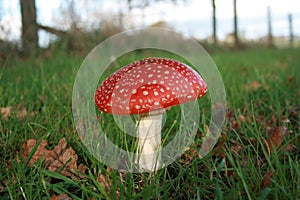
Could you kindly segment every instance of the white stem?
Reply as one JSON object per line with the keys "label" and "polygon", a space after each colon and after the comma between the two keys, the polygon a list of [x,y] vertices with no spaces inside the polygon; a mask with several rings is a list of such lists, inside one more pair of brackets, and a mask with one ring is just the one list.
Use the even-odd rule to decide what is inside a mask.
{"label": "white stem", "polygon": [[139,158],[136,161],[138,165],[140,170],[145,171],[154,171],[155,169],[159,169],[161,162],[161,155],[160,151],[161,139],[161,133],[162,119],[164,111],[159,112],[161,113],[157,113],[157,112],[153,115],[141,117],[140,121],[136,123],[138,124],[137,133],[139,138],[138,145]]}

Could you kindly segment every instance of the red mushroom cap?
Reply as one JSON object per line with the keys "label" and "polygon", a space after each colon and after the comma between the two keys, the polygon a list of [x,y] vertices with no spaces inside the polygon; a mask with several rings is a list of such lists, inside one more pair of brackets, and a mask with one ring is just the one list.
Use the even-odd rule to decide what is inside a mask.
{"label": "red mushroom cap", "polygon": [[197,99],[203,96],[208,91],[205,83],[199,74],[190,67],[182,63],[175,60],[162,58],[146,58],[146,59],[135,61],[123,67],[104,80],[95,93],[95,102],[99,110],[107,113],[123,115],[130,114],[143,114],[152,111],[170,107]]}

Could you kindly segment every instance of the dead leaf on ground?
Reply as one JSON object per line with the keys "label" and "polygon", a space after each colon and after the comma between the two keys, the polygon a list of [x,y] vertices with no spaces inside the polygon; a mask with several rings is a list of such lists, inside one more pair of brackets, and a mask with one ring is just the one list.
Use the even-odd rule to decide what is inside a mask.
{"label": "dead leaf on ground", "polygon": [[[120,189],[117,185],[117,189],[115,190],[111,190],[113,189],[112,186],[113,186],[112,179],[108,176],[110,175],[104,174],[100,174],[97,176],[97,180],[102,188],[109,194],[112,199],[113,199],[115,195],[116,197],[116,199],[120,199]],[[111,170],[111,168],[107,167],[106,172],[110,172]]]}
{"label": "dead leaf on ground", "polygon": [[273,175],[276,173],[273,171],[268,171],[270,172],[266,173],[260,182],[260,189],[263,190],[269,186],[272,181]]}
{"label": "dead leaf on ground", "polygon": [[283,146],[282,142],[287,135],[288,135],[289,131],[285,126],[279,126],[281,127],[272,128],[269,132],[269,136],[265,142],[266,147],[270,155],[275,149],[282,151],[295,151],[296,149],[295,145],[291,144],[285,144],[287,145]]}
{"label": "dead leaf on ground", "polygon": [[2,107],[0,108],[0,112],[2,116],[1,118],[2,120],[6,120],[10,117],[14,115],[15,116],[16,116],[18,120],[23,120],[28,116],[29,116],[33,117],[36,113],[33,111],[29,113],[28,113],[26,108],[25,106],[20,104],[12,107],[10,106],[6,107]]}
{"label": "dead leaf on ground", "polygon": [[226,153],[221,149],[226,147],[224,146],[226,141],[227,137],[225,133],[222,133],[221,136],[221,138],[218,143],[214,148],[212,151],[213,156],[214,155],[218,155],[221,159],[222,158],[226,157]]}
{"label": "dead leaf on ground", "polygon": [[27,110],[25,106],[23,105],[19,106],[19,107],[16,111],[16,115],[19,120],[22,120],[26,118],[27,114]]}
{"label": "dead leaf on ground", "polygon": [[[87,167],[81,164],[77,165],[78,156],[75,152],[71,147],[67,148],[67,143],[65,138],[62,138],[59,142],[54,148],[53,150],[49,150],[45,148],[47,144],[47,140],[42,140],[42,141],[33,155],[28,164],[30,166],[34,165],[34,163],[41,159],[43,159],[45,163],[45,167],[50,171],[56,171],[61,173],[62,175],[72,177],[70,178],[77,177],[82,178],[82,176],[76,172],[84,173]],[[23,151],[24,163],[28,159],[29,155],[38,142],[34,139],[31,139],[22,145]]]}
{"label": "dead leaf on ground", "polygon": [[289,75],[287,76],[287,80],[289,83],[293,83],[295,81],[295,77],[293,75]]}
{"label": "dead leaf on ground", "polygon": [[280,144],[283,140],[285,135],[286,136],[288,132],[288,130],[285,126],[281,126],[281,127],[272,128],[270,132],[269,133],[269,138],[267,140],[267,144],[268,142],[269,146],[272,146],[279,147]]}
{"label": "dead leaf on ground", "polygon": [[51,200],[71,200],[73,199],[66,194],[61,194],[59,195],[55,195],[51,196]]}
{"label": "dead leaf on ground", "polygon": [[4,120],[8,119],[10,117],[11,113],[11,107],[9,106],[7,107],[2,107],[0,108],[0,112],[2,116],[1,119]]}
{"label": "dead leaf on ground", "polygon": [[178,161],[180,163],[184,166],[185,166],[191,163],[194,159],[199,158],[199,154],[196,149],[198,149],[195,143],[194,146],[190,148],[190,147],[187,148],[185,152],[186,153],[183,153]]}
{"label": "dead leaf on ground", "polygon": [[262,87],[261,83],[259,83],[259,82],[255,80],[249,83],[244,85],[243,88],[246,90],[252,91],[256,91]]}
{"label": "dead leaf on ground", "polygon": [[106,191],[111,191],[112,183],[112,182],[109,177],[103,174],[99,174],[97,178],[97,180],[102,188]]}

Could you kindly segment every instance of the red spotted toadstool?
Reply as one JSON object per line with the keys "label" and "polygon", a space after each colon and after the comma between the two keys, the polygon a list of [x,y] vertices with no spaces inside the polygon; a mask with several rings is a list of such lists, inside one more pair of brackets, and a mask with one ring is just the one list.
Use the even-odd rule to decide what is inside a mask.
{"label": "red spotted toadstool", "polygon": [[125,115],[140,114],[140,120],[136,122],[137,128],[139,158],[135,160],[139,169],[151,171],[160,167],[161,165],[159,149],[161,145],[161,133],[162,119],[163,115],[168,108],[187,102],[195,100],[203,96],[208,91],[205,83],[199,74],[187,65],[175,60],[163,58],[146,58],[142,60],[136,61],[123,67],[105,79],[96,91],[94,98],[96,105],[100,111],[112,114],[121,115]]}

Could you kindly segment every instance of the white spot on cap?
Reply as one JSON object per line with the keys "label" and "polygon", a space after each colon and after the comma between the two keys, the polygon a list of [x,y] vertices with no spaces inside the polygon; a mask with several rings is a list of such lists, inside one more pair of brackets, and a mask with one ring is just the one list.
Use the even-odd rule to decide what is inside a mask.
{"label": "white spot on cap", "polygon": [[159,102],[154,102],[154,105],[159,105]]}
{"label": "white spot on cap", "polygon": [[135,107],[137,110],[141,108],[139,105],[135,105]]}
{"label": "white spot on cap", "polygon": [[153,77],[154,75],[153,74],[149,74],[148,77],[149,78]]}
{"label": "white spot on cap", "polygon": [[145,96],[149,94],[148,91],[143,91],[143,95]]}
{"label": "white spot on cap", "polygon": [[136,94],[137,93],[136,89],[133,89],[132,92],[132,94]]}
{"label": "white spot on cap", "polygon": [[158,96],[160,94],[156,91],[154,91],[154,96]]}
{"label": "white spot on cap", "polygon": [[169,74],[170,72],[169,71],[165,71],[164,74]]}

